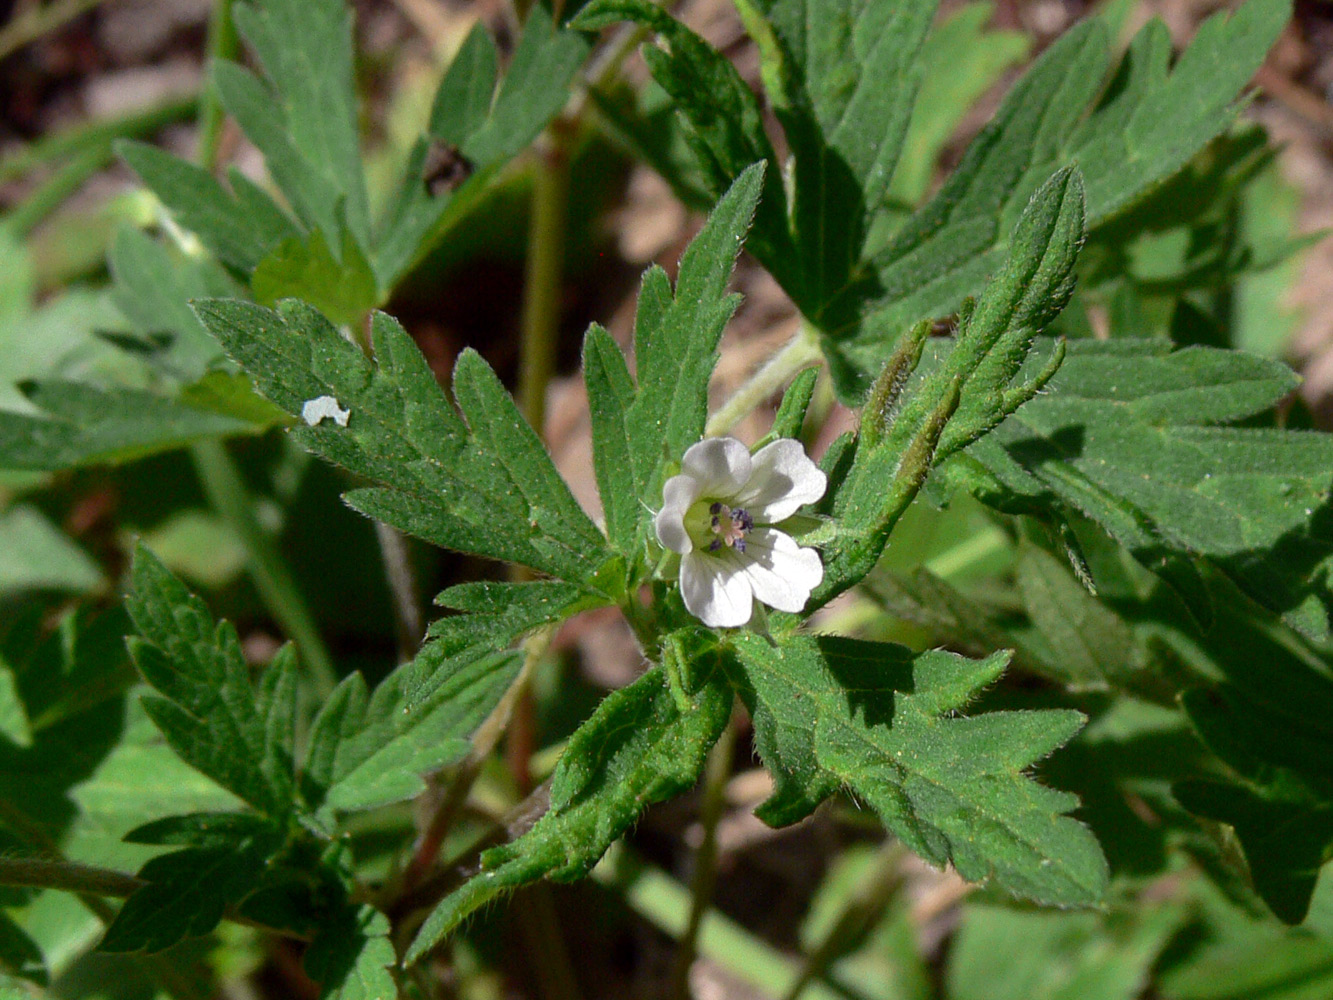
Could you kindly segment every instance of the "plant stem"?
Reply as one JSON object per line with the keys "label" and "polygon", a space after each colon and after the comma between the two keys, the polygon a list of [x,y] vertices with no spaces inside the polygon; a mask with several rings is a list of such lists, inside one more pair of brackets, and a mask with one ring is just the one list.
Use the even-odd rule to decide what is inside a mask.
{"label": "plant stem", "polygon": [[36,858],[0,857],[0,885],[60,890],[89,895],[127,898],[146,884],[136,877],[113,870],[84,865],[57,858]]}
{"label": "plant stem", "polygon": [[13,20],[0,31],[0,60],[48,33],[55,30],[97,6],[103,0],[54,0],[44,6],[34,7]]}
{"label": "plant stem", "polygon": [[[211,172],[216,171],[219,162],[220,140],[224,114],[216,87],[211,78],[205,80],[199,106],[197,156],[202,167]],[[239,49],[239,42],[232,15],[232,0],[214,0],[207,36],[206,72],[210,73],[217,62],[234,58]]]}
{"label": "plant stem", "polygon": [[[517,394],[518,405],[529,425],[541,436],[544,428],[546,393],[553,370],[558,339],[568,203],[569,157],[567,146],[572,124],[557,118],[538,141],[525,276],[521,350]],[[531,788],[529,761],[537,746],[535,708],[529,688],[524,688],[516,704],[506,746],[506,761],[522,795]],[[525,571],[517,570],[514,578],[527,579]]]}
{"label": "plant stem", "polygon": [[7,215],[5,221],[16,236],[25,236],[81,187],[91,176],[99,171],[110,161],[112,155],[110,147],[100,149],[91,149],[78,154],[22,200]]}
{"label": "plant stem", "polygon": [[12,181],[39,167],[96,149],[105,150],[108,161],[112,155],[111,148],[115,140],[153,133],[162,127],[188,118],[198,108],[198,100],[194,95],[171,100],[160,105],[123,116],[86,123],[34,140],[0,158],[0,183]]}
{"label": "plant stem", "polygon": [[899,841],[889,838],[881,848],[872,871],[861,883],[859,891],[850,897],[824,937],[806,957],[797,979],[783,995],[783,1000],[797,1000],[810,984],[822,976],[835,960],[855,949],[880,920],[897,892],[901,881],[900,868],[907,851]]}
{"label": "plant stem", "polygon": [[733,711],[733,717],[708,755],[705,768],[699,821],[703,832],[702,840],[695,854],[693,879],[690,887],[691,907],[685,930],[680,939],[673,964],[669,996],[678,1000],[690,1000],[689,974],[697,953],[699,931],[710,906],[716,882],[717,866],[717,829],[725,804],[725,789],[731,773],[739,720]]}
{"label": "plant stem", "polygon": [[192,445],[190,452],[201,484],[213,508],[238,535],[247,551],[247,568],[264,602],[288,636],[295,641],[309,670],[317,698],[324,698],[337,683],[337,674],[330,654],[321,637],[313,616],[270,535],[259,522],[254,511],[254,502],[237,466],[221,441],[205,440]]}
{"label": "plant stem", "polygon": [[713,414],[706,425],[705,434],[711,436],[724,434],[759,405],[772,396],[797,372],[822,358],[817,332],[803,320],[800,328],[790,341],[773,356]]}
{"label": "plant stem", "polygon": [[524,642],[525,660],[518,677],[473,735],[473,747],[467,759],[459,765],[426,827],[419,838],[411,860],[404,871],[394,894],[395,898],[403,898],[415,889],[432,867],[447,835],[464,804],[485,760],[493,750],[508,727],[516,705],[527,689],[533,670],[545,653],[554,634],[554,628],[549,626],[536,631]]}
{"label": "plant stem", "polygon": [[424,636],[425,626],[417,589],[409,539],[393,527],[376,520],[375,530],[395,611],[395,622],[400,660],[404,662],[413,658],[419,649]]}
{"label": "plant stem", "polygon": [[[679,938],[687,929],[692,902],[691,892],[663,871],[640,860],[622,843],[616,843],[591,873],[595,880],[617,891],[631,908],[667,934]],[[698,952],[766,996],[779,996],[789,990],[800,976],[795,963],[749,932],[743,926],[714,909],[709,909],[702,920],[698,938]],[[808,989],[807,996],[812,1000],[848,1000],[854,993],[833,990],[816,981]]]}

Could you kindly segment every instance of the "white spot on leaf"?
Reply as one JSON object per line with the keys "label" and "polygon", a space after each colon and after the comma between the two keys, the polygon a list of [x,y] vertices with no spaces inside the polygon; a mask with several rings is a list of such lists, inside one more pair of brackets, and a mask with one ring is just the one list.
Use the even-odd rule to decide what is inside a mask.
{"label": "white spot on leaf", "polygon": [[316,426],[325,419],[331,419],[341,427],[347,427],[350,416],[350,410],[342,408],[334,396],[325,395],[307,401],[303,404],[301,415],[303,420],[310,426]]}

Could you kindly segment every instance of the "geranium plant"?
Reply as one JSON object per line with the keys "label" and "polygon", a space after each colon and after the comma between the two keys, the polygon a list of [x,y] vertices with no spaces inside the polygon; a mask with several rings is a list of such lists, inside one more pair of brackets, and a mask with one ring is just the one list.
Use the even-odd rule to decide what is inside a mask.
{"label": "geranium plant", "polygon": [[[481,996],[478,962],[513,972],[485,941],[512,892],[590,876],[676,938],[679,994],[697,955],[738,966],[763,995],[1133,997],[1144,987],[1169,998],[1327,995],[1225,991],[1229,955],[1308,955],[1316,990],[1333,991],[1333,933],[1321,869],[1333,849],[1329,494],[1333,437],[1294,426],[1293,373],[1280,359],[1238,351],[1235,312],[1206,293],[1239,286],[1301,249],[1291,234],[1262,246],[1229,220],[1251,205],[1270,158],[1263,135],[1240,118],[1246,87],[1291,13],[1283,0],[1254,0],[1205,21],[1179,58],[1156,20],[1119,50],[1111,40],[1123,3],[1077,23],[1032,60],[936,188],[931,171],[972,104],[1021,56],[975,4],[943,17],[929,0],[736,0],[759,64],[762,97],[727,58],[664,8],[641,0],[527,6],[506,57],[480,25],[463,39],[390,183],[363,167],[350,8],[341,0],[247,0],[233,12],[244,45],[212,66],[204,122],[230,117],[265,161],[265,182],[134,142],[118,149],[154,198],[153,236],[131,227],[110,246],[110,281],[124,321],[114,345],[134,373],[115,383],[55,372],[22,384],[23,404],[0,414],[0,465],[32,474],[125,463],[184,446],[285,644],[264,659],[180,579],[186,565],[154,537],[131,548],[121,613],[17,616],[0,662],[5,885],[0,958],[13,989],[36,994],[87,949],[141,955],[163,991],[186,998],[232,988],[219,960],[200,991],[190,984],[198,941],[291,941],[320,997]],[[590,513],[554,465],[541,437],[571,160],[591,134],[651,168],[706,218],[671,275],[655,264],[642,275],[630,339],[590,326],[580,355],[600,509]],[[223,438],[265,434],[295,470],[317,455],[350,510],[374,523],[403,653],[369,666],[325,639]],[[532,204],[519,398],[472,347],[441,380],[392,307],[426,260],[464,237],[529,170]],[[857,840],[828,865],[818,934],[791,958],[750,930],[729,950],[708,935],[725,782],[751,749],[765,791],[754,812],[773,829],[824,822]],[[532,699],[556,629],[585,612],[601,628],[628,626],[632,675],[544,747]],[[737,393],[710,409],[710,382],[739,297],[729,289],[744,247],[800,312],[799,331]],[[702,777],[696,875],[685,890],[622,840],[654,806],[692,791]],[[899,888],[914,857],[957,878],[952,945],[932,957],[917,946]],[[427,626],[414,609],[411,540],[473,557],[435,600],[444,611]],[[523,931],[546,996],[561,994],[559,924]],[[761,440],[733,437],[741,417],[777,402]],[[652,82],[630,88],[617,74],[639,45]],[[852,430],[820,439],[836,399],[853,413]],[[82,771],[69,756],[85,727],[99,750]],[[874,947],[892,956],[896,979],[863,972]],[[289,524],[306,516],[301,499],[273,490]],[[47,761],[69,762],[65,777],[24,784]],[[102,797],[123,772],[136,778],[114,809]],[[336,582],[355,594],[379,560]],[[645,871],[661,876],[654,903],[640,893]]]}

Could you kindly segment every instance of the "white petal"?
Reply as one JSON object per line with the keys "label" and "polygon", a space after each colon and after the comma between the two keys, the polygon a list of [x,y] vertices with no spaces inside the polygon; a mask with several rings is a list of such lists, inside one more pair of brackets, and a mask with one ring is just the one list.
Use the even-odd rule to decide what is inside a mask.
{"label": "white petal", "polygon": [[737,499],[757,522],[770,524],[779,522],[795,513],[803,505],[814,502],[824,495],[827,483],[826,476],[807,455],[799,441],[784,438],[774,441],[754,454],[751,478]]}
{"label": "white petal", "polygon": [[750,582],[731,551],[715,554],[692,552],[682,558],[680,582],[682,596],[687,610],[706,625],[712,627],[738,627],[746,624],[752,616],[753,600]]}
{"label": "white petal", "polygon": [[811,548],[801,548],[791,537],[780,531],[766,528],[754,528],[745,538],[744,572],[756,599],[778,610],[795,613],[803,610],[814,587],[821,582],[823,575],[822,563],[818,552]]}
{"label": "white petal", "polygon": [[684,554],[689,553],[694,546],[683,522],[684,516],[699,494],[699,484],[692,476],[678,475],[669,479],[664,487],[664,502],[655,519],[655,528],[658,540],[667,549]]}
{"label": "white petal", "polygon": [[742,489],[751,476],[752,465],[749,450],[737,439],[730,437],[704,439],[688,448],[682,459],[682,474],[692,477],[700,484],[699,495],[725,500],[734,496]]}

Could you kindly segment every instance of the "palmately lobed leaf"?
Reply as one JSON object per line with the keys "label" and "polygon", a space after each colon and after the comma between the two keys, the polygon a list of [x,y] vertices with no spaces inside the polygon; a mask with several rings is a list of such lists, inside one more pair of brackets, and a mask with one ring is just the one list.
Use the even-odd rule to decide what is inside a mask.
{"label": "palmately lobed leaf", "polygon": [[1321,642],[1329,636],[1329,608],[1333,601],[1320,577],[1333,553],[1327,513],[1333,477],[1333,444],[1327,435],[1270,428],[1211,426],[1246,419],[1271,407],[1296,385],[1296,378],[1280,361],[1198,346],[1172,353],[1167,343],[1115,342],[1078,344],[1047,390],[966,453],[994,477],[995,491],[979,493],[1002,509],[1050,509],[1064,503],[1097,522],[1137,558],[1189,594],[1192,586],[1172,559],[1205,558],[1221,568],[1254,600],[1278,613],[1297,630]]}
{"label": "palmately lobed leaf", "polygon": [[290,816],[294,806],[294,785],[291,759],[295,661],[290,653],[277,657],[255,690],[235,631],[228,623],[217,624],[202,601],[186,589],[149,551],[141,547],[136,553],[126,607],[140,636],[129,641],[136,666],[159,695],[145,698],[143,705],[181,758],[268,816],[280,819]]}
{"label": "palmately lobed leaf", "polygon": [[298,302],[285,302],[279,312],[237,301],[207,300],[194,305],[206,326],[256,379],[260,391],[292,416],[300,416],[306,403],[328,395],[350,414],[345,428],[330,420],[296,429],[297,440],[314,452],[387,487],[355,490],[346,496],[354,508],[441,546],[523,564],[573,582],[591,584],[608,556],[602,534],[577,504],[544,448],[490,368],[474,351],[463,352],[455,368],[454,391],[461,414],[449,403],[415,344],[399,324],[381,313],[372,318],[376,360],[371,361],[313,309]]}
{"label": "palmately lobed leaf", "polygon": [[423,776],[461,760],[471,750],[470,735],[491,712],[517,676],[523,660],[522,653],[501,651],[444,660],[430,647],[386,678],[369,695],[360,674],[349,675],[329,696],[312,722],[308,754],[302,777],[302,791],[311,807],[345,811],[364,810],[413,798],[425,789]]}
{"label": "palmately lobed leaf", "polygon": [[993,881],[1013,893],[1047,904],[1082,905],[1098,902],[1107,882],[1107,864],[1091,831],[1066,814],[1079,805],[1075,796],[1038,785],[1025,770],[1069,740],[1085,721],[1078,712],[1055,710],[987,713],[969,718],[954,716],[979,690],[999,677],[1009,656],[1004,651],[978,661],[939,651],[914,654],[903,647],[832,637],[787,636],[774,645],[759,637],[740,634],[733,641],[737,656],[728,668],[755,721],[757,746],[778,786],[759,814],[771,823],[793,823],[839,787],[872,806],[892,832],[934,865],[952,864],[965,879]]}

